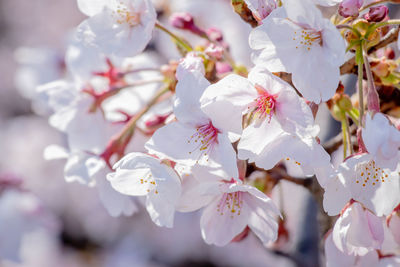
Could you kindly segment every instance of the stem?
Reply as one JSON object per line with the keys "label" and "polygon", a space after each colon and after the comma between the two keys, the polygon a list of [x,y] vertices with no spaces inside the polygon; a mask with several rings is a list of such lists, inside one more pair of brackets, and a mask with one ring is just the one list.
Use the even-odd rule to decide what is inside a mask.
{"label": "stem", "polygon": [[348,139],[350,154],[351,156],[354,152],[351,138],[351,133],[348,120],[347,117],[346,117],[344,121],[346,126],[346,130]]}
{"label": "stem", "polygon": [[365,66],[368,83],[368,91],[367,96],[368,94],[368,101],[367,99],[368,104],[368,108],[369,110],[373,110],[377,112],[379,112],[380,109],[379,104],[379,95],[378,95],[374,81],[373,75],[371,70],[370,65],[367,54],[365,44],[362,46],[363,52],[364,66]]}
{"label": "stem", "polygon": [[173,39],[174,39],[177,44],[178,44],[188,52],[192,51],[193,50],[191,46],[185,41],[181,38],[170,31],[158,22],[156,22],[155,27],[161,30],[167,34]]}
{"label": "stem", "polygon": [[369,8],[375,5],[384,3],[386,2],[390,2],[390,0],[379,0],[374,2],[373,2],[360,8],[359,11],[360,12]]}
{"label": "stem", "polygon": [[347,137],[347,126],[344,119],[343,121],[342,119],[341,124],[342,128],[343,142],[343,158],[345,159],[347,156],[347,146],[348,142],[346,141],[348,140]]}
{"label": "stem", "polygon": [[344,24],[340,24],[336,25],[336,28],[339,29],[346,29],[350,30],[359,37],[361,36],[361,33],[356,29],[348,25]]}
{"label": "stem", "polygon": [[364,106],[363,86],[363,64],[364,63],[360,62],[358,64],[358,86],[359,104],[359,114],[360,112],[359,121],[359,126],[362,127],[363,125]]}

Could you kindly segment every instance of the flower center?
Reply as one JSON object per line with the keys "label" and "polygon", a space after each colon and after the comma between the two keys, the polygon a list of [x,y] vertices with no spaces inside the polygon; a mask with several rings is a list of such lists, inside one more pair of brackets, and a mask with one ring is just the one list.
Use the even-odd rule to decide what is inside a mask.
{"label": "flower center", "polygon": [[257,90],[259,95],[249,107],[249,108],[254,107],[255,107],[255,112],[259,115],[257,116],[261,119],[268,117],[270,121],[275,111],[276,103],[276,99],[277,95],[273,95],[268,93],[265,89],[258,85],[254,85]]}
{"label": "flower center", "polygon": [[126,4],[120,1],[115,12],[113,10],[113,14],[116,18],[116,22],[119,24],[127,24],[131,27],[137,26],[140,22],[140,13],[138,12],[134,12],[132,9],[128,8]]}
{"label": "flower center", "polygon": [[355,181],[356,184],[362,185],[362,187],[370,186],[374,186],[385,182],[385,180],[389,179],[389,175],[385,170],[380,168],[375,165],[375,161],[371,160],[370,162],[357,166],[357,173]]}
{"label": "flower center", "polygon": [[154,191],[155,194],[158,194],[157,188],[157,184],[152,174],[149,174],[148,176],[144,178],[140,178],[140,183],[144,185],[145,184],[149,184],[149,189],[147,189],[147,192]]}
{"label": "flower center", "polygon": [[200,157],[209,155],[209,152],[218,141],[218,136],[219,130],[213,126],[212,122],[211,121],[207,124],[197,127],[196,132],[196,133],[192,135],[188,141],[189,145],[191,143],[197,144],[197,145],[193,151],[188,153],[191,154],[195,151],[199,151],[200,153]]}
{"label": "flower center", "polygon": [[230,213],[230,218],[234,218],[235,215],[239,216],[241,214],[241,210],[243,202],[243,192],[237,191],[239,192],[229,193],[224,193],[220,200],[219,204],[217,206],[217,210],[220,215],[224,215],[225,211],[226,212]]}
{"label": "flower center", "polygon": [[318,44],[316,45],[322,46],[323,42],[322,35],[321,31],[317,31],[311,28],[302,28],[300,32],[300,30],[294,31],[294,36],[292,40],[297,41],[296,48],[297,50],[301,47],[305,47],[308,51],[310,51],[313,45]]}

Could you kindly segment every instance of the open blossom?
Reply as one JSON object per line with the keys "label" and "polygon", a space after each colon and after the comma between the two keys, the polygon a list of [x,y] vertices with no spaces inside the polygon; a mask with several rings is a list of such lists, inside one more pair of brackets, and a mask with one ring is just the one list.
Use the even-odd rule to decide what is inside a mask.
{"label": "open blossom", "polygon": [[294,85],[306,99],[317,103],[330,99],[334,94],[338,86],[340,73],[339,68],[344,62],[345,46],[344,41],[336,27],[328,20],[323,18],[321,13],[311,1],[307,0],[302,1],[292,0],[283,1],[283,6],[274,10],[267,18],[263,20],[263,24],[254,29],[250,35],[249,41],[251,48],[262,51],[256,59],[256,64],[261,64],[271,71],[283,71],[292,73],[292,80]]}
{"label": "open blossom", "polygon": [[237,136],[230,140],[227,129],[229,128],[230,121],[214,121],[203,112],[200,107],[200,97],[204,91],[210,84],[204,77],[202,72],[198,70],[198,64],[190,57],[181,63],[177,71],[178,83],[176,87],[176,99],[174,105],[174,111],[177,121],[172,122],[156,131],[150,140],[145,144],[150,153],[192,166],[197,164],[217,167],[218,166],[228,171],[230,176],[237,177],[236,158],[236,154],[231,144],[231,141],[237,141]]}
{"label": "open blossom", "polygon": [[146,208],[153,222],[160,226],[172,227],[176,205],[181,193],[181,183],[179,177],[172,168],[164,164],[159,160],[148,155],[140,153],[130,153],[123,158],[112,167],[116,171],[107,175],[107,179],[115,190],[124,195],[133,196],[146,196]]}
{"label": "open blossom", "polygon": [[96,48],[105,53],[110,55],[123,56],[133,56],[143,51],[146,46],[152,37],[152,33],[156,20],[156,12],[150,0],[102,0],[98,1],[88,0],[79,0],[78,4],[82,12],[91,17],[84,21],[78,26],[77,33],[77,38],[87,46]]}
{"label": "open blossom", "polygon": [[362,131],[362,135],[363,141],[368,152],[370,154],[374,157],[375,162],[380,165],[387,167],[393,170],[395,169],[398,163],[399,159],[398,155],[400,146],[400,132],[397,128],[390,124],[390,121],[381,113],[377,113],[372,116],[369,112],[366,116],[365,128]]}
{"label": "open blossom", "polygon": [[[253,116],[252,127],[243,130],[246,132],[251,129],[255,128],[266,132],[275,130],[269,128],[277,126],[288,132],[302,136],[315,134],[319,131],[318,126],[314,125],[314,119],[311,110],[304,100],[300,98],[290,85],[275,76],[262,66],[257,66],[250,71],[247,79],[241,76],[234,74],[229,75],[206,89],[201,99],[202,105],[202,110],[215,121],[220,121],[231,120],[231,132],[241,133],[242,124],[242,115],[252,113]],[[269,123],[274,119],[279,123]],[[217,112],[223,108],[224,112]],[[259,129],[262,127],[266,127],[266,129]]]}
{"label": "open blossom", "polygon": [[242,183],[234,180],[228,181],[227,178],[220,179],[204,177],[204,175],[197,176],[194,170],[195,177],[188,177],[188,179],[194,179],[184,192],[180,201],[178,210],[184,212],[194,211],[205,206],[200,221],[200,225],[203,238],[207,244],[213,244],[219,246],[225,246],[237,236],[244,231],[247,226],[258,236],[263,243],[267,243],[276,240],[278,227],[276,218],[281,214],[273,203],[271,199],[254,187]]}
{"label": "open blossom", "polygon": [[338,249],[346,254],[350,254],[363,256],[372,250],[380,249],[383,242],[384,237],[383,220],[368,210],[363,208],[361,204],[355,202],[349,204],[342,213],[336,222],[332,233],[333,241]]}
{"label": "open blossom", "polygon": [[365,154],[356,155],[349,158],[339,166],[338,173],[332,176],[330,180],[325,187],[324,206],[329,215],[336,215],[343,206],[343,203],[353,199],[359,202],[379,216],[385,215],[389,215],[392,211],[400,202],[400,182],[398,170],[392,171],[377,164],[374,159],[370,154],[364,153]]}

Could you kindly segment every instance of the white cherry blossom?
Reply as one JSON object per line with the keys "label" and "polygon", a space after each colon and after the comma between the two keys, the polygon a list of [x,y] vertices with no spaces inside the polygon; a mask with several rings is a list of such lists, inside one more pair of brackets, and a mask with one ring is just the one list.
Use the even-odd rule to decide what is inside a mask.
{"label": "white cherry blossom", "polygon": [[116,171],[107,175],[107,179],[115,190],[124,195],[133,196],[146,196],[146,208],[153,222],[159,226],[165,226],[170,228],[173,226],[173,222],[176,204],[181,194],[181,182],[179,177],[172,168],[164,164],[158,159],[142,153],[130,153],[116,163],[112,168]]}
{"label": "white cherry blossom", "polygon": [[187,186],[181,198],[178,210],[184,212],[193,211],[205,206],[200,221],[200,225],[203,238],[207,244],[213,244],[219,246],[225,246],[230,242],[238,235],[244,231],[247,226],[258,236],[263,243],[267,243],[276,240],[278,227],[276,220],[280,213],[274,204],[271,199],[254,187],[232,180],[228,182],[226,178],[217,180],[215,175],[210,177],[204,177],[204,171],[198,178],[195,171],[195,177],[190,177],[187,179],[193,179],[190,186]]}
{"label": "white cherry blossom", "polygon": [[87,46],[95,48],[109,55],[124,56],[133,56],[143,51],[146,46],[152,37],[152,33],[156,20],[156,12],[150,0],[115,0],[103,1],[81,0],[77,2],[82,12],[91,16],[78,26],[76,37]]}
{"label": "white cherry blossom", "polygon": [[202,72],[198,70],[198,64],[189,57],[183,61],[177,71],[178,81],[176,88],[176,97],[174,105],[174,111],[177,121],[172,122],[156,131],[149,141],[146,143],[146,147],[152,155],[153,154],[192,166],[197,164],[210,166],[221,167],[228,172],[231,177],[237,178],[236,158],[236,154],[230,142],[237,140],[237,136],[233,137],[234,140],[230,140],[228,133],[229,125],[229,121],[219,122],[213,121],[200,109],[200,98],[206,88],[210,85],[209,81],[205,79]]}
{"label": "white cherry blossom", "polygon": [[339,68],[344,61],[345,47],[345,43],[339,32],[329,20],[323,18],[321,13],[311,1],[307,0],[302,1],[292,0],[285,0],[282,7],[275,9],[267,18],[263,20],[263,24],[254,29],[250,35],[250,46],[256,50],[262,50],[256,60],[256,64],[262,64],[271,71],[283,71],[292,73],[292,80],[294,85],[306,99],[317,103],[330,99],[334,94],[337,88],[339,81]]}
{"label": "white cherry blossom", "polygon": [[400,202],[400,183],[398,171],[392,171],[377,164],[371,155],[365,153],[350,157],[339,166],[337,174],[333,175],[325,187],[324,206],[325,210],[331,215],[336,215],[340,210],[344,203],[352,199],[359,202],[379,216],[385,215],[389,215],[392,211]]}
{"label": "white cherry blossom", "polygon": [[[231,132],[241,133],[242,123],[242,115],[252,113],[252,126],[257,128],[262,124],[266,127],[265,131],[275,131],[267,128],[275,127],[277,123],[268,123],[273,119],[277,120],[279,127],[288,132],[301,136],[314,136],[318,133],[319,129],[314,123],[314,119],[311,110],[304,100],[298,96],[294,89],[288,84],[271,73],[265,68],[261,66],[257,66],[250,71],[247,79],[241,76],[233,74],[229,75],[206,89],[201,99],[202,105],[202,110],[215,122],[231,121]],[[268,122],[263,124],[264,120]],[[222,110],[225,112],[218,112]]]}

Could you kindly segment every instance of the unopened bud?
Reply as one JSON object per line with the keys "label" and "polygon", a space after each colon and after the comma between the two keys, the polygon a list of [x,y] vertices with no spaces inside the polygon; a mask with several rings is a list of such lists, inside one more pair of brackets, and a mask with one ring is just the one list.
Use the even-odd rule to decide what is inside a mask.
{"label": "unopened bud", "polygon": [[345,111],[349,111],[353,108],[352,103],[348,95],[342,95],[340,99],[337,102],[337,104],[341,110]]}
{"label": "unopened bud", "polygon": [[339,6],[339,14],[344,17],[349,17],[354,16],[352,17],[357,17],[359,13],[359,9],[362,5],[363,4],[363,0],[343,0],[341,4]]}
{"label": "unopened bud", "polygon": [[372,22],[379,22],[385,19],[388,13],[388,9],[386,6],[382,5],[378,6],[369,8],[369,12],[364,15],[364,17],[367,21]]}
{"label": "unopened bud", "polygon": [[189,31],[197,35],[205,35],[205,32],[196,25],[193,18],[191,14],[183,12],[181,13],[177,13],[173,14],[170,18],[170,24],[174,27],[180,29]]}
{"label": "unopened bud", "polygon": [[204,51],[207,55],[216,59],[219,60],[223,57],[224,50],[225,49],[221,47],[211,43]]}

